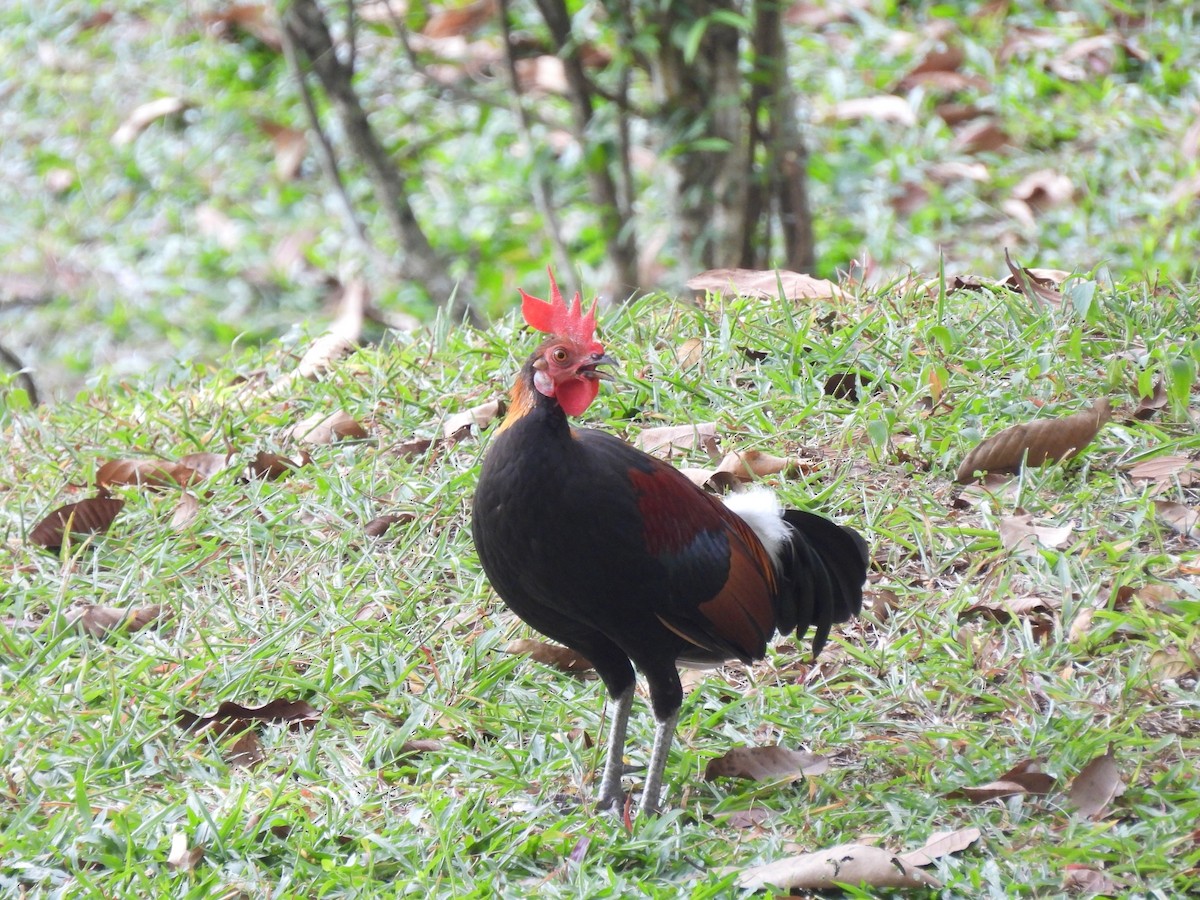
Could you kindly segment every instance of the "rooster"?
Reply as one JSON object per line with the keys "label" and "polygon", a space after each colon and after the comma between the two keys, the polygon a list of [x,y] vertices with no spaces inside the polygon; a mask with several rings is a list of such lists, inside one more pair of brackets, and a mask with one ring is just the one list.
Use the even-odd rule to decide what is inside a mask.
{"label": "rooster", "polygon": [[855,531],[808,512],[782,509],[773,492],[760,488],[721,499],[696,487],[675,468],[605,432],[572,426],[567,418],[581,416],[595,399],[601,382],[614,380],[604,367],[616,364],[594,336],[596,304],[584,315],[579,294],[567,305],[550,272],[551,302],[521,292],[524,321],[549,336],[527,360],[514,383],[507,415],[485,454],[473,507],[472,534],[484,572],[505,604],[534,629],[588,658],[603,681],[614,707],[597,807],[620,808],[626,800],[621,785],[627,726],[635,690],[635,667],[646,679],[656,728],[640,804],[642,814],[656,812],[683,694],[677,665],[762,659],[775,632],[802,635],[813,625],[813,656],[819,653],[834,623],[846,621],[859,611],[868,560],[866,543]]}

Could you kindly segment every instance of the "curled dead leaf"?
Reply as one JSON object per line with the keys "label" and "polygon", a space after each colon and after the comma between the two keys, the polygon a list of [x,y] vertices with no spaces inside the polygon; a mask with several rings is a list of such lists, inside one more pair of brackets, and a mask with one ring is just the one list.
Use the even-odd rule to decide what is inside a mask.
{"label": "curled dead leaf", "polygon": [[717,494],[723,494],[727,492],[741,490],[741,482],[736,475],[728,472],[705,468],[687,467],[678,470],[696,486]]}
{"label": "curled dead leaf", "polygon": [[1151,481],[1160,484],[1177,482],[1184,487],[1190,486],[1200,481],[1200,462],[1184,456],[1163,456],[1142,461],[1133,466],[1128,473],[1132,479]]}
{"label": "curled dead leaf", "polygon": [[966,799],[978,802],[1022,794],[1042,795],[1047,794],[1052,790],[1056,782],[1054,777],[1042,772],[1039,761],[1035,759],[1028,759],[1019,763],[995,781],[978,786],[958,788],[946,794],[947,799]]}
{"label": "curled dead leaf", "polygon": [[298,460],[294,461],[281,455],[261,450],[247,466],[247,473],[250,478],[262,479],[272,481],[280,479],[295,469],[308,464],[311,459],[306,452],[301,452]]}
{"label": "curled dead leaf", "polygon": [[573,674],[577,674],[593,669],[592,663],[583,656],[564,646],[531,639],[521,639],[510,642],[504,652],[511,654],[525,654],[539,663]]}
{"label": "curled dead leaf", "polygon": [[188,486],[202,479],[202,474],[183,464],[160,460],[113,459],[105,463],[96,471],[96,483],[99,488],[106,488],[116,485],[128,485],[143,486],[152,488]]}
{"label": "curled dead leaf", "polygon": [[786,270],[755,270],[735,268],[707,270],[687,280],[686,286],[696,291],[717,295],[724,294],[773,300],[781,297],[794,301],[809,299],[844,299],[844,292],[832,282],[807,275]]}
{"label": "curled dead leaf", "polygon": [[111,138],[112,143],[117,147],[129,145],[151,124],[160,119],[180,114],[190,106],[187,102],[177,97],[166,96],[137,106],[125,119]]}
{"label": "curled dead leaf", "polygon": [[365,427],[343,410],[338,410],[330,414],[316,413],[299,422],[285,433],[286,438],[314,445],[328,445],[342,439],[364,439],[370,435]]}
{"label": "curled dead leaf", "polygon": [[200,505],[198,497],[189,491],[181,491],[173,512],[170,525],[173,530],[181,530],[191,523],[199,515]]}
{"label": "curled dead leaf", "polygon": [[747,869],[738,876],[737,885],[742,889],[759,891],[772,887],[787,891],[810,891],[834,889],[842,885],[865,886],[880,888],[930,887],[937,888],[942,885],[937,879],[903,861],[895,854],[884,849],[860,844],[844,844],[822,850],[791,857]]}
{"label": "curled dead leaf", "polygon": [[1099,399],[1090,409],[1061,418],[1043,419],[1012,426],[986,439],[966,455],[956,474],[956,482],[967,483],[974,480],[976,472],[1011,473],[1019,471],[1022,464],[1036,467],[1046,463],[1073,458],[1092,441],[1103,425],[1111,419],[1112,407],[1108,399]]}
{"label": "curled dead leaf", "polygon": [[1114,878],[1101,870],[1078,864],[1068,864],[1065,868],[1062,887],[1067,893],[1085,895],[1089,897],[1104,896],[1125,896],[1128,891],[1128,884],[1122,880]]}
{"label": "curled dead leaf", "polygon": [[839,399],[846,399],[852,402],[858,402],[860,398],[860,387],[865,391],[870,388],[874,381],[873,377],[864,372],[856,370],[837,372],[827,378],[823,387],[824,395]]}
{"label": "curled dead leaf", "polygon": [[364,533],[369,537],[381,537],[395,524],[399,523],[403,524],[414,520],[416,515],[410,512],[382,515],[373,519],[364,526]]}
{"label": "curled dead leaf", "polygon": [[931,834],[922,847],[905,852],[899,859],[911,866],[926,866],[944,856],[962,851],[980,839],[982,834],[979,828],[970,827],[951,831],[942,831]]}
{"label": "curled dead leaf", "polygon": [[782,473],[787,474],[794,473],[798,468],[796,461],[783,457],[779,457],[757,450],[748,450],[744,451],[732,451],[725,456],[717,467],[718,472],[727,472],[742,481],[750,481]]}
{"label": "curled dead leaf", "polygon": [[830,112],[830,118],[836,121],[854,121],[866,119],[887,122],[907,127],[915,126],[917,122],[916,114],[906,98],[890,94],[884,94],[858,98],[851,98],[837,102]]}
{"label": "curled dead leaf", "polygon": [[704,780],[711,781],[721,777],[731,777],[757,781],[772,781],[781,779],[823,774],[829,770],[830,762],[828,757],[775,745],[747,747],[735,747],[723,755],[709,761],[705,769]]}
{"label": "curled dead leaf", "polygon": [[642,430],[633,441],[633,445],[647,453],[665,459],[671,459],[679,453],[686,453],[702,448],[713,459],[719,454],[716,422],[703,422],[686,425],[657,427]]}
{"label": "curled dead leaf", "polygon": [[976,153],[994,151],[1010,143],[1010,137],[993,118],[983,118],[971,121],[957,130],[951,149],[960,153]]}
{"label": "curled dead leaf", "polygon": [[703,340],[696,336],[687,340],[682,344],[674,349],[674,355],[681,370],[686,371],[699,365],[702,358]]}
{"label": "curled dead leaf", "polygon": [[497,398],[450,416],[443,422],[443,433],[446,440],[456,442],[465,439],[470,435],[472,428],[476,428],[481,431],[490,426],[495,419],[503,415],[505,411],[505,402],[501,399]]}
{"label": "curled dead leaf", "polygon": [[123,500],[107,497],[94,497],[63,506],[51,512],[30,531],[29,540],[33,543],[55,552],[59,551],[67,534],[81,535],[105,533],[125,504]]}
{"label": "curled dead leaf", "polygon": [[172,836],[167,862],[169,867],[177,871],[187,872],[192,870],[203,859],[205,850],[201,844],[190,848],[187,837],[183,832],[175,832]]}
{"label": "curled dead leaf", "polygon": [[[1035,307],[1043,308],[1048,305],[1054,307],[1060,306],[1064,300],[1062,294],[1058,288],[1069,274],[1058,270],[1048,270],[1023,267],[1014,262],[1006,247],[1005,252],[1005,260],[1011,276],[1004,282],[1005,286],[1024,294]],[[1030,226],[1034,225],[1032,209],[1027,206]],[[1025,203],[1019,200],[1015,203]]]}
{"label": "curled dead leaf", "polygon": [[233,767],[248,769],[254,769],[265,760],[266,755],[258,734],[252,730],[248,730],[237,736],[224,750],[224,756],[228,764]]}
{"label": "curled dead leaf", "polygon": [[179,464],[195,471],[205,478],[209,478],[230,466],[235,457],[233,453],[198,452],[181,457]]}

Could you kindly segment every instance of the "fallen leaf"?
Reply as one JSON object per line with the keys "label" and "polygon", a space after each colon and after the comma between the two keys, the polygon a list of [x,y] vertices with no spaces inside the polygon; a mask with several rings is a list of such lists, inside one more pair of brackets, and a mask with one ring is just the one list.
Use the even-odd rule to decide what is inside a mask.
{"label": "fallen leaf", "polygon": [[299,173],[307,152],[307,134],[305,130],[292,128],[272,121],[260,121],[260,128],[271,138],[274,148],[276,177],[283,182],[293,181]]}
{"label": "fallen leaf", "polygon": [[285,433],[285,438],[315,445],[328,445],[342,439],[363,439],[369,436],[368,431],[358,422],[341,409],[330,414],[315,413],[295,425]]}
{"label": "fallen leaf", "polygon": [[535,661],[569,673],[577,674],[593,669],[592,663],[583,656],[564,646],[531,639],[519,639],[509,643],[505,649],[506,654],[525,654]]}
{"label": "fallen leaf", "polygon": [[1151,675],[1156,681],[1177,680],[1195,675],[1200,669],[1200,661],[1195,654],[1188,652],[1182,652],[1177,649],[1169,650],[1156,650],[1151,656],[1148,662],[1148,669]]}
{"label": "fallen leaf", "polygon": [[713,459],[719,454],[718,447],[717,426],[715,422],[702,422],[686,425],[657,427],[644,429],[633,439],[633,445],[647,453],[665,459],[671,459],[679,453],[686,453],[703,448]]}
{"label": "fallen leaf", "polygon": [[1056,782],[1054,777],[1042,772],[1038,760],[1028,759],[1019,763],[995,781],[978,786],[958,788],[946,794],[947,799],[968,799],[977,802],[1023,794],[1044,795],[1052,790]]}
{"label": "fallen leaf", "polygon": [[931,166],[926,173],[930,180],[943,185],[959,181],[987,182],[990,177],[987,166],[979,162],[945,161]]}
{"label": "fallen leaf", "polygon": [[410,522],[416,518],[415,514],[408,512],[398,514],[390,514],[379,516],[373,519],[364,526],[364,533],[369,537],[382,537],[390,528],[393,524]]}
{"label": "fallen leaf", "polygon": [[781,779],[823,774],[829,770],[830,762],[828,757],[775,745],[768,746],[736,747],[722,755],[709,761],[705,769],[704,780],[711,781],[721,777],[731,777],[757,781],[772,781]]}
{"label": "fallen leaf", "polygon": [[1023,595],[976,603],[959,614],[959,622],[976,617],[981,617],[1000,622],[1006,622],[1020,617],[1039,616],[1050,616],[1056,613],[1056,605],[1046,598],[1035,595]]}
{"label": "fallen leaf", "polygon": [[176,713],[176,723],[186,732],[193,733],[208,729],[220,735],[248,730],[258,724],[286,724],[293,729],[309,727],[319,719],[320,713],[306,701],[296,700],[276,699],[260,707],[246,707],[231,701],[222,702],[212,715],[201,716],[184,709]]}
{"label": "fallen leaf", "polygon": [[899,859],[911,866],[925,866],[946,855],[962,851],[980,839],[982,834],[978,827],[969,827],[953,831],[942,831],[931,834],[922,847],[905,852]]}
{"label": "fallen leaf", "polygon": [[424,438],[417,438],[413,437],[401,442],[390,449],[390,452],[403,458],[412,458],[424,455],[435,443],[434,439]]}
{"label": "fallen leaf", "polygon": [[1046,463],[1072,458],[1090,443],[1103,425],[1112,418],[1112,406],[1106,398],[1095,402],[1091,409],[1060,418],[1044,419],[1012,426],[984,440],[966,456],[956,473],[956,482],[967,483],[975,479],[975,472],[1012,473],[1018,472],[1023,464],[1036,467]]}
{"label": "fallen leaf", "polygon": [[137,106],[122,123],[110,139],[115,146],[124,146],[130,144],[150,125],[159,119],[180,114],[188,108],[190,104],[180,98],[167,96]]}
{"label": "fallen leaf", "polygon": [[1185,537],[1191,537],[1193,532],[1197,532],[1197,527],[1200,523],[1200,512],[1176,501],[1153,500],[1156,514],[1175,531]]}
{"label": "fallen leaf", "polygon": [[242,225],[227,214],[210,203],[202,203],[195,210],[196,223],[200,234],[211,239],[223,250],[231,252],[241,245],[244,239],[244,230]]}
{"label": "fallen leaf", "polygon": [[1068,797],[1082,818],[1095,819],[1101,816],[1113,800],[1124,792],[1125,786],[1121,778],[1111,746],[1106,753],[1090,761],[1077,775],[1068,790]]}
{"label": "fallen leaf", "polygon": [[700,362],[702,357],[703,343],[702,339],[694,337],[687,340],[674,350],[676,360],[681,370],[686,371],[696,367]]}
{"label": "fallen leaf", "polygon": [[1127,884],[1110,876],[1103,871],[1079,864],[1066,864],[1062,884],[1064,891],[1073,894],[1084,894],[1089,897],[1102,896],[1126,896],[1128,889]]}
{"label": "fallen leaf", "polygon": [[458,413],[447,418],[443,424],[443,432],[445,439],[454,442],[465,439],[470,435],[472,428],[477,428],[481,431],[486,429],[497,417],[502,416],[505,410],[505,405],[503,399],[494,399]]}
{"label": "fallen leaf", "polygon": [[739,809],[721,819],[722,822],[730,827],[741,829],[755,828],[776,815],[772,810],[761,806],[757,806],[747,809]]}
{"label": "fallen leaf", "polygon": [[1154,380],[1150,395],[1138,397],[1138,402],[1132,413],[1134,419],[1143,421],[1148,420],[1168,405],[1169,399],[1165,384],[1161,376]]}
{"label": "fallen leaf", "polygon": [[956,132],[952,147],[955,152],[972,154],[997,150],[1011,142],[1008,134],[992,118],[984,118],[965,125]]}
{"label": "fallen leaf", "polygon": [[277,53],[283,50],[283,36],[278,16],[274,7],[270,5],[250,3],[233,3],[217,12],[207,14],[202,17],[213,35],[231,40],[236,38],[239,33],[247,34],[261,42],[267,48]]}
{"label": "fallen leaf", "polygon": [[913,887],[940,888],[940,882],[923,871],[903,862],[896,854],[880,848],[857,844],[844,844],[826,849],[783,859],[747,869],[738,876],[737,885],[742,889],[760,891],[771,887],[787,891],[809,891],[834,889],[842,885],[898,888]]}
{"label": "fallen leaf", "polygon": [[55,552],[60,550],[66,533],[80,535],[105,533],[125,504],[123,500],[107,497],[94,497],[60,507],[46,516],[29,532],[29,541]]}
{"label": "fallen leaf", "polygon": [[181,832],[175,832],[172,836],[167,862],[169,867],[177,871],[189,872],[204,858],[204,846],[189,847],[187,836]]}
{"label": "fallen leaf", "polygon": [[200,507],[199,500],[196,495],[188,491],[181,491],[172,515],[170,526],[175,530],[182,530],[198,516]]}
{"label": "fallen leaf", "polygon": [[1056,527],[1033,524],[1033,515],[1019,511],[1015,515],[1002,517],[999,526],[999,534],[1002,545],[1011,552],[1017,553],[1035,551],[1040,546],[1047,549],[1063,549],[1070,543],[1073,527],[1069,525]]}
{"label": "fallen leaf", "polygon": [[717,466],[718,472],[727,472],[743,481],[750,481],[769,476],[794,471],[797,467],[795,461],[787,458],[779,457],[757,450],[748,450],[744,451],[730,451]]}
{"label": "fallen leaf", "polygon": [[707,270],[687,280],[686,286],[693,290],[717,295],[725,294],[774,300],[781,297],[794,301],[809,299],[844,299],[844,292],[832,282],[807,275],[786,270],[755,270],[734,268]]}
{"label": "fallen leaf", "polygon": [[76,625],[93,637],[102,638],[114,633],[132,634],[159,620],[163,612],[163,607],[159,605],[136,608],[119,608],[87,604],[70,610],[66,614],[67,621],[72,625]]}
{"label": "fallen leaf", "polygon": [[1200,481],[1200,462],[1184,456],[1163,456],[1142,461],[1131,468],[1128,474],[1133,480],[1146,480],[1158,483],[1171,483],[1178,481],[1181,486],[1189,486]]}
{"label": "fallen leaf", "polygon": [[306,453],[301,452],[299,461],[294,461],[281,455],[261,450],[247,466],[247,473],[249,477],[272,481],[280,479],[295,469],[306,465],[310,460]]}
{"label": "fallen leaf", "polygon": [[227,762],[230,766],[248,769],[253,769],[262,763],[265,759],[265,753],[260,739],[257,733],[251,729],[240,734],[225,751],[224,755]]}
{"label": "fallen leaf", "polygon": [[402,744],[399,752],[401,756],[412,755],[421,755],[427,753],[440,752],[446,749],[447,746],[445,742],[437,739],[410,739]]}
{"label": "fallen leaf", "polygon": [[852,402],[858,402],[860,398],[859,387],[866,389],[873,384],[874,378],[865,372],[855,370],[835,373],[827,378],[823,387],[824,395],[839,399],[846,399]]}
{"label": "fallen leaf", "polygon": [[690,467],[685,467],[678,470],[696,486],[717,494],[723,494],[728,491],[741,489],[741,483],[736,475],[731,473],[714,469]]}
{"label": "fallen leaf", "polygon": [[[1052,307],[1060,306],[1063,301],[1062,293],[1057,289],[1062,280],[1040,275],[1038,270],[1018,266],[1012,259],[1006,247],[1005,252],[1005,260],[1011,274],[1006,284],[1023,293],[1037,308],[1044,308],[1048,305]],[[1032,223],[1032,211],[1030,217]]]}
{"label": "fallen leaf", "polygon": [[887,122],[911,128],[917,124],[917,117],[910,103],[903,97],[890,94],[867,97],[846,99],[835,103],[829,117],[836,121],[854,121],[866,119]]}
{"label": "fallen leaf", "polygon": [[203,479],[201,473],[181,463],[158,460],[113,459],[103,464],[96,472],[96,485],[103,489],[115,485],[133,485],[153,488],[187,486]]}
{"label": "fallen leaf", "polygon": [[232,452],[224,454],[209,452],[199,452],[184,456],[179,460],[179,464],[195,471],[205,478],[209,478],[229,467],[235,456]]}
{"label": "fallen leaf", "polygon": [[1039,169],[1025,176],[1012,190],[1013,197],[1026,203],[1036,211],[1051,208],[1065,203],[1071,199],[1074,192],[1074,188],[1069,178],[1062,173],[1052,169]]}

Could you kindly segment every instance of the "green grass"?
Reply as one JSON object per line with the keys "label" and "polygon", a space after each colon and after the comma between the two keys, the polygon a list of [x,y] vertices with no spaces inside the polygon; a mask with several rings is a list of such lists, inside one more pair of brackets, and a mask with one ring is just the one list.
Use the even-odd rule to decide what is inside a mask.
{"label": "green grass", "polygon": [[[478,569],[466,523],[485,436],[409,459],[394,449],[413,435],[437,437],[444,417],[501,393],[534,340],[506,318],[486,334],[440,327],[356,352],[320,382],[303,382],[280,400],[232,381],[261,367],[270,381],[296,364],[283,348],[165,372],[146,384],[103,382],[78,401],[30,412],[9,388],[0,481],[4,557],[0,614],[0,891],[17,896],[320,896],[416,892],[430,896],[730,897],[735,870],[797,852],[870,837],[893,851],[918,847],[931,832],[978,825],[982,840],[932,867],[948,897],[1057,896],[1067,864],[1101,867],[1141,896],[1179,897],[1200,888],[1197,673],[1166,681],[1155,670],[1156,652],[1200,652],[1200,550],[1155,519],[1150,490],[1124,474],[1141,457],[1200,453],[1195,387],[1148,423],[1119,414],[1079,459],[1021,475],[1018,496],[956,509],[953,470],[980,437],[1034,416],[1071,412],[1100,396],[1127,403],[1139,379],[1200,364],[1200,298],[1192,288],[1096,287],[1089,302],[1041,312],[1016,295],[900,288],[864,294],[838,309],[738,301],[699,310],[656,296],[603,317],[603,339],[623,368],[587,418],[627,437],[652,424],[718,420],[726,445],[804,457],[804,476],[775,482],[785,497],[859,527],[872,543],[872,594],[894,593],[894,608],[839,628],[817,668],[787,639],[761,664],[706,673],[683,706],[662,818],[622,823],[589,811],[602,731],[602,685],[502,653],[526,629],[501,607]],[[234,468],[204,482],[198,518],[173,530],[174,494],[117,489],[129,501],[110,532],[54,556],[28,544],[27,533],[48,510],[87,495],[96,466],[111,457],[178,457],[191,451],[280,449],[280,433],[310,413],[341,408],[371,428],[371,439],[311,449],[313,462],[278,482],[240,481]],[[208,715],[225,699],[254,706],[278,698],[305,699],[322,712],[312,729],[261,728],[265,761],[253,770],[231,766],[219,741],[183,733],[173,720],[181,709]],[[778,742],[831,756],[831,771],[798,783],[703,782],[706,761],[735,746]],[[1128,788],[1095,823],[1073,816],[1064,790],[1077,771],[1111,745]],[[174,616],[160,628],[98,640],[67,625],[64,614],[77,601],[124,608],[161,604]],[[975,803],[945,798],[952,789],[985,783],[1031,755],[1059,780],[1051,795]],[[1013,556],[999,544],[998,521],[1018,505],[1053,524],[1075,524],[1069,549]],[[975,603],[1032,593],[1056,608],[1042,638],[1025,618],[1003,623],[959,617]],[[874,376],[878,389],[856,403],[823,396],[825,377],[850,367]],[[1119,586],[1169,585],[1175,606],[1113,605]],[[631,729],[630,760],[644,764],[653,723],[640,700]],[[681,373],[672,351],[691,336],[705,340],[701,365]],[[361,527],[378,514],[415,512],[381,539],[365,538]],[[204,853],[190,870],[167,864],[175,834]],[[769,812],[756,828],[735,828],[727,815],[752,808]],[[1197,488],[1174,483],[1155,496],[1198,505]],[[403,750],[409,739],[438,739],[441,748],[415,756]],[[943,386],[942,405],[929,412],[930,374]],[[1071,633],[1086,610],[1091,628]]]}

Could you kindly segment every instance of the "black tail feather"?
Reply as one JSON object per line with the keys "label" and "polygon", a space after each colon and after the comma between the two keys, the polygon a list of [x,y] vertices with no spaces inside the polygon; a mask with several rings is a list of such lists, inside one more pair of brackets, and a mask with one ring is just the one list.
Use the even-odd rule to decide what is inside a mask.
{"label": "black tail feather", "polygon": [[785,510],[782,517],[793,529],[791,555],[785,553],[782,569],[784,585],[781,595],[781,608],[777,611],[779,632],[784,633],[794,632],[802,638],[810,625],[814,625],[813,657],[821,652],[833,624],[849,620],[860,611],[869,557],[867,544],[858,532],[817,515],[798,510]]}

